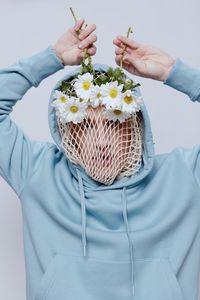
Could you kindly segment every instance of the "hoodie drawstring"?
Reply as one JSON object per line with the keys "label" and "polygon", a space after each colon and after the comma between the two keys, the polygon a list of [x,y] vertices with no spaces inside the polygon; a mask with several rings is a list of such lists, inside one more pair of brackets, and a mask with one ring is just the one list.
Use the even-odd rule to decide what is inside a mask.
{"label": "hoodie drawstring", "polygon": [[86,209],[85,200],[84,189],[81,175],[79,170],[77,169],[75,170],[77,170],[79,186],[80,193],[81,199],[81,211],[82,229],[82,242],[83,252],[83,256],[86,256],[86,249],[87,245],[86,234]]}
{"label": "hoodie drawstring", "polygon": [[[134,268],[133,249],[133,245],[130,236],[128,221],[127,212],[127,202],[126,193],[126,189],[124,186],[122,194],[123,218],[129,243],[129,249],[131,264],[131,288],[132,294],[134,297],[135,292],[134,279]],[[81,210],[82,230],[82,240],[83,256],[86,256],[87,243],[86,234],[86,208],[84,190],[83,183],[80,171],[77,169],[79,187],[81,199]]]}
{"label": "hoodie drawstring", "polygon": [[122,194],[123,215],[123,219],[125,224],[127,237],[128,239],[129,245],[129,249],[131,264],[131,286],[132,294],[134,297],[135,292],[134,279],[134,267],[133,250],[133,244],[131,240],[129,229],[127,213],[127,202],[126,193],[126,189],[124,186]]}

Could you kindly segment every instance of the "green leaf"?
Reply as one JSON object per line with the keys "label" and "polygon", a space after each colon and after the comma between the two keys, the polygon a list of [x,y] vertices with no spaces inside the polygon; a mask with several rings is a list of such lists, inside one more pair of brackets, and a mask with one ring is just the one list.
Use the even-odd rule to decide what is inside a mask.
{"label": "green leaf", "polygon": [[133,82],[131,79],[130,81],[126,81],[124,85],[124,89],[125,91],[130,90],[133,86]]}
{"label": "green leaf", "polygon": [[113,77],[113,73],[114,73],[112,68],[110,67],[107,71],[108,76],[111,78]]}
{"label": "green leaf", "polygon": [[70,82],[64,81],[62,81],[60,88],[61,91],[66,92],[71,86]]}
{"label": "green leaf", "polygon": [[98,79],[100,80],[101,84],[105,84],[109,79],[108,76],[107,76],[104,74],[102,74]]}
{"label": "green leaf", "polygon": [[114,76],[117,80],[118,77],[120,80],[122,79],[124,74],[121,70],[120,68],[116,68],[114,71]]}
{"label": "green leaf", "polygon": [[130,79],[130,80],[125,81],[123,91],[124,92],[128,90],[132,90],[136,87],[141,85],[139,83],[135,83],[134,81]]}

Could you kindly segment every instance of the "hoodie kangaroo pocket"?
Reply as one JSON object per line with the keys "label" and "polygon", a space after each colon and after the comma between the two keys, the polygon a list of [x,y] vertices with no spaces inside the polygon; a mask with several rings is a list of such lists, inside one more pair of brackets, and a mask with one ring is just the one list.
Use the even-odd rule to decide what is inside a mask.
{"label": "hoodie kangaroo pocket", "polygon": [[113,299],[118,300],[130,300],[130,263],[128,262],[100,260],[93,258],[81,257],[61,254],[57,253],[48,265],[39,285],[36,295],[35,300],[109,300]]}
{"label": "hoodie kangaroo pocket", "polygon": [[184,300],[181,290],[175,275],[171,269],[168,261],[164,259],[135,259],[135,297],[131,292],[131,270],[129,261],[121,261],[103,260],[92,258],[87,258],[61,254],[57,253],[51,261],[46,270],[42,278],[34,300],[109,300],[113,299],[118,300],[144,300],[148,299],[153,300]]}
{"label": "hoodie kangaroo pocket", "polygon": [[135,296],[134,300],[144,300],[148,299],[153,300],[184,300],[184,298],[180,285],[168,259],[166,258],[148,258],[146,259],[137,259],[135,265],[136,272],[135,285]]}

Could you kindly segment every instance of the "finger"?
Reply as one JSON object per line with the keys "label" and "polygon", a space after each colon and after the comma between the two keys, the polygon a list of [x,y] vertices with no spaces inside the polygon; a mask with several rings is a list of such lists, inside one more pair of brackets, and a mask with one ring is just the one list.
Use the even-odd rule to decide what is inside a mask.
{"label": "finger", "polygon": [[125,51],[121,48],[119,47],[115,49],[115,54],[118,55],[125,53],[123,52]]}
{"label": "finger", "polygon": [[114,44],[119,47],[123,49],[124,47],[128,47],[128,46],[124,44],[121,40],[116,38],[116,39],[113,40],[113,44]]}
{"label": "finger", "polygon": [[118,65],[122,64],[121,63],[122,58],[123,60],[123,65],[128,65],[126,66],[130,65],[129,56],[123,55],[125,56],[121,55],[116,55],[115,60]]}
{"label": "finger", "polygon": [[116,38],[113,40],[113,44],[119,47],[121,47],[122,43],[121,40],[120,40]]}
{"label": "finger", "polygon": [[116,55],[115,60],[118,65],[120,65],[121,59],[122,59],[122,55]]}
{"label": "finger", "polygon": [[128,46],[126,47],[122,47],[124,48],[117,47],[115,50],[115,54],[118,55],[122,54],[126,52],[126,53],[130,54],[134,51],[129,47]]}
{"label": "finger", "polygon": [[141,45],[141,44],[130,39],[126,37],[122,36],[117,36],[117,37],[113,42],[117,43],[118,47],[120,44],[120,43],[125,44],[125,45],[130,47],[134,49],[136,49],[142,46]]}
{"label": "finger", "polygon": [[113,44],[114,44],[118,47],[124,50],[127,46],[126,44],[125,46],[124,42],[123,44],[121,40],[117,39],[115,39],[114,41],[113,39]]}
{"label": "finger", "polygon": [[78,20],[77,21],[74,26],[73,28],[75,32],[78,32],[80,30],[84,23],[84,19],[82,18]]}
{"label": "finger", "polygon": [[90,35],[79,44],[79,48],[82,49],[86,48],[95,42],[96,42],[97,38],[98,37],[94,34],[92,34]]}
{"label": "finger", "polygon": [[83,40],[93,32],[96,30],[96,25],[94,24],[92,24],[88,26],[87,25],[86,29],[82,30],[79,36],[79,39],[82,40]]}
{"label": "finger", "polygon": [[82,51],[79,53],[79,57],[84,58],[86,54],[87,51],[88,54],[91,55],[95,55],[96,53],[96,51],[97,49],[95,45],[91,45],[93,46],[89,47],[86,52],[84,52],[86,51]]}
{"label": "finger", "polygon": [[[82,59],[86,57],[86,55],[85,51],[81,51],[78,56]],[[88,51],[87,50],[87,52],[88,52]]]}
{"label": "finger", "polygon": [[89,55],[95,55],[97,50],[96,46],[94,45],[91,46],[93,47],[90,47],[87,51]]}

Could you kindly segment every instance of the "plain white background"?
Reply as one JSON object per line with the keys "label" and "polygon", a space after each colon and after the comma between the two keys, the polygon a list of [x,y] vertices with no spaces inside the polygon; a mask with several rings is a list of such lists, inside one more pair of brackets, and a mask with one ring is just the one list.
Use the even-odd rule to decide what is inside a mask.
{"label": "plain white background", "polygon": [[[132,26],[134,30],[133,38],[140,42],[153,45],[164,50],[175,58],[180,57],[184,62],[200,69],[200,40],[199,36],[200,20],[199,16],[200,6],[199,0],[170,0],[166,1],[156,0],[149,1],[145,0],[135,1],[104,1],[78,0],[74,1],[50,0],[0,0],[0,69],[16,62],[21,58],[30,56],[44,49],[55,42],[63,32],[74,24],[68,8],[72,6],[78,17],[84,16],[87,23],[96,23],[98,39],[97,45],[98,51],[92,62],[108,64],[115,67],[113,38],[118,34],[126,34],[128,27]],[[188,97],[156,81],[137,77],[132,77],[142,84],[141,88],[151,121],[155,144],[156,153],[168,152],[178,146],[191,147],[200,142],[199,126],[200,110],[200,105],[190,101]],[[23,240],[22,219],[20,203],[14,192],[2,178],[0,178],[0,293],[0,299],[13,300],[25,300],[25,271],[23,247]],[[69,68],[64,69],[43,81],[37,89],[31,89],[25,96],[22,101],[18,102],[11,115],[13,119],[31,138],[46,141],[53,142],[49,131],[47,115],[47,105],[51,89],[56,82]]]}

